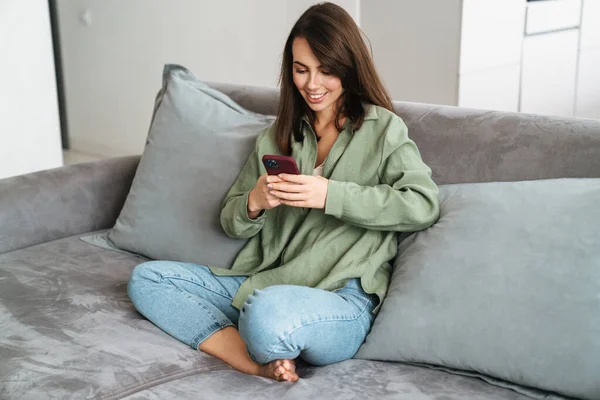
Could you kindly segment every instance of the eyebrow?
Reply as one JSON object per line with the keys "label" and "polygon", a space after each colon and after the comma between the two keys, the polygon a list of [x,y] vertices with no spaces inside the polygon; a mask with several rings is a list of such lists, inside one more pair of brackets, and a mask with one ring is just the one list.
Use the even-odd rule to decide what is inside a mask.
{"label": "eyebrow", "polygon": [[[293,64],[297,64],[303,67],[308,69],[309,67],[302,63],[298,61],[294,61]],[[316,68],[321,68],[321,65],[320,65]]]}

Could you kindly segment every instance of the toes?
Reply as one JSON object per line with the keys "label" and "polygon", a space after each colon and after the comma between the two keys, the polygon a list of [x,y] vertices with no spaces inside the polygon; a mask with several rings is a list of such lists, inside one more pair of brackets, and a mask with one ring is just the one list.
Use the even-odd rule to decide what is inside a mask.
{"label": "toes", "polygon": [[288,376],[288,379],[286,379],[290,382],[296,382],[299,378],[299,376],[298,375],[294,373],[289,373],[289,371],[286,375]]}
{"label": "toes", "polygon": [[284,360],[283,365],[288,371],[295,372],[296,367],[294,362],[291,360]]}
{"label": "toes", "polygon": [[273,377],[277,380],[281,381],[296,382],[299,378],[297,374],[295,373],[296,367],[294,360],[278,359],[280,360],[275,360],[270,363],[267,368],[272,371],[271,373]]}

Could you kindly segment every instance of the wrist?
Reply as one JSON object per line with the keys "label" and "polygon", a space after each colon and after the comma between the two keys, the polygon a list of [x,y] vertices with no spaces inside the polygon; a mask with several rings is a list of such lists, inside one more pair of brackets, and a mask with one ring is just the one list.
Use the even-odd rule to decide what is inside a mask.
{"label": "wrist", "polygon": [[257,205],[255,203],[253,193],[254,195],[254,189],[250,191],[248,198],[247,206],[247,210],[249,215],[252,214],[258,215],[262,209]]}

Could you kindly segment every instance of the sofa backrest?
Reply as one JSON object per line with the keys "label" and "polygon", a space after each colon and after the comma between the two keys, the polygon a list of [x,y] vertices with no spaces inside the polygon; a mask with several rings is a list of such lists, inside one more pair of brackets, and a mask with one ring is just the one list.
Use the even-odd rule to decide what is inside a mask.
{"label": "sofa backrest", "polygon": [[[449,106],[401,102],[394,102],[395,111],[405,122],[409,129],[409,135],[417,144],[424,160],[432,169],[434,179],[438,184],[501,181],[511,181],[573,177],[600,177],[600,121],[596,120],[558,117],[506,112],[469,109]],[[244,107],[254,112],[269,114],[276,114],[279,93],[277,89],[217,83],[207,83],[211,86],[223,92]]]}

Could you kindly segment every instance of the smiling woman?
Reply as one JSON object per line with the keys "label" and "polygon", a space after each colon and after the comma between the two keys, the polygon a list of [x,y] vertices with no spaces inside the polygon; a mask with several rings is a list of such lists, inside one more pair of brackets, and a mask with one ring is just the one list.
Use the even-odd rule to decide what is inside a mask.
{"label": "smiling woman", "polygon": [[373,104],[391,111],[392,107],[390,97],[379,76],[360,30],[350,15],[339,6],[323,4],[308,9],[295,24],[290,33],[284,47],[280,76],[281,94],[277,120],[275,126],[277,145],[282,153],[291,154],[291,138],[288,132],[293,132],[295,140],[301,140],[301,118],[306,117],[317,135],[331,126],[341,132],[346,117],[350,119],[356,129],[360,129],[364,116],[363,103]]}
{"label": "smiling woman", "polygon": [[[397,253],[397,232],[422,230],[433,224],[439,216],[438,189],[414,142],[408,137],[406,124],[393,113],[390,99],[376,71],[359,29],[349,14],[334,3],[322,3],[309,8],[295,24],[285,44],[281,73],[280,102],[276,122],[259,135],[253,152],[224,199],[220,219],[225,233],[231,237],[249,239],[230,270],[166,261],[147,262],[136,267],[129,284],[129,293],[136,308],[158,326],[183,342],[223,360],[240,371],[283,381],[296,381],[295,360],[299,357],[312,364],[325,365],[352,358],[364,341],[388,288],[391,272],[390,261]],[[261,160],[266,154],[293,156],[300,174],[268,175]]]}
{"label": "smiling woman", "polygon": [[341,79],[337,76],[333,75],[325,68],[321,64],[312,51],[308,41],[302,37],[298,37],[294,39],[292,49],[294,63],[293,81],[299,92],[307,102],[312,111],[322,114],[326,110],[332,112],[334,111],[334,106],[342,94],[343,90]]}
{"label": "smiling woman", "polygon": [[328,69],[323,67],[312,51],[308,41],[302,37],[298,37],[293,40],[292,50],[293,56],[293,81],[296,87],[310,109],[315,115],[314,128],[318,142],[325,136],[330,139],[326,145],[322,142],[318,148],[322,149],[317,158],[317,165],[321,164],[336,138],[340,126],[342,126],[346,118],[341,115],[336,115],[338,102],[344,91],[341,80],[338,76],[332,74]]}

